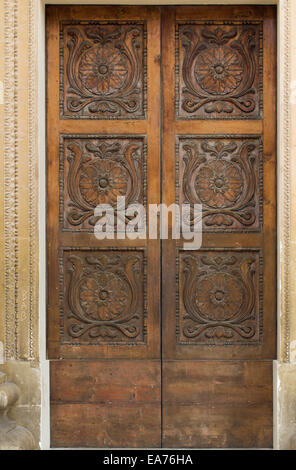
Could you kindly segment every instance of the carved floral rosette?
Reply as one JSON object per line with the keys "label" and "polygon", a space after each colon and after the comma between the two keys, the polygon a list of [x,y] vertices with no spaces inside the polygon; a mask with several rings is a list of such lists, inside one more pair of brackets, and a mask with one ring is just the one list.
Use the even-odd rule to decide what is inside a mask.
{"label": "carved floral rosette", "polygon": [[234,251],[204,250],[198,253],[180,253],[180,303],[177,319],[178,342],[188,344],[215,345],[247,344],[259,344],[262,340],[262,258],[260,250],[251,249]]}
{"label": "carved floral rosette", "polygon": [[61,334],[63,342],[68,342],[79,344],[121,343],[126,344],[144,342],[146,334],[144,325],[146,312],[145,287],[146,278],[145,267],[145,256],[143,250],[118,250],[113,248],[109,250],[91,249],[77,250],[69,248],[63,250],[60,259],[60,272],[62,321]]}
{"label": "carved floral rosette", "polygon": [[176,98],[177,117],[184,119],[207,119],[211,118],[222,119],[261,119],[262,109],[262,23],[258,22],[210,22],[213,24],[206,24],[200,21],[181,23],[176,24],[176,52],[177,56],[176,69],[176,81],[179,89]]}
{"label": "carved floral rosette", "polygon": [[114,119],[144,119],[146,114],[146,87],[145,83],[146,57],[146,22],[106,22],[91,21],[86,24],[78,21],[61,22],[61,46],[60,51],[61,73],[60,81],[62,85],[60,102],[61,118]]}
{"label": "carved floral rosette", "polygon": [[[100,204],[108,204],[114,208],[114,223],[117,224],[117,197],[125,197],[126,206],[132,203],[146,204],[146,146],[144,137],[112,137],[73,135],[74,136],[65,135],[61,137],[60,156],[60,223],[63,230],[70,231],[93,231],[95,225],[99,218],[94,215],[95,208]],[[128,223],[127,216],[123,223]]]}
{"label": "carved floral rosette", "polygon": [[[203,231],[238,231],[243,232],[260,231],[262,226],[262,194],[263,190],[262,167],[262,143],[260,137],[248,136],[233,136],[218,137],[205,136],[201,138],[191,137],[180,137],[177,147],[176,166],[176,195],[177,202],[189,204],[202,204]],[[192,212],[190,224],[194,222],[192,206]]]}

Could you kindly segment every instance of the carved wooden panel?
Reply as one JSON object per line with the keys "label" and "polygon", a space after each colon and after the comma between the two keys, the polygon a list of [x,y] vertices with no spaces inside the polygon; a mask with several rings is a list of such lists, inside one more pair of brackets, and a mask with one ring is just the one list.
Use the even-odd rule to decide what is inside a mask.
{"label": "carved wooden panel", "polygon": [[142,343],[146,341],[146,256],[143,249],[106,249],[92,248],[87,249],[63,248],[60,253],[61,341],[75,344],[122,343],[126,344],[137,343]]}
{"label": "carved wooden panel", "polygon": [[202,204],[203,224],[203,231],[259,231],[262,226],[262,203],[263,191],[262,168],[262,142],[260,137],[248,136],[207,136],[199,137],[183,136],[178,138],[176,164],[176,186],[177,202],[195,204]]}
{"label": "carved wooden panel", "polygon": [[146,25],[144,21],[115,22],[103,21],[62,21],[60,35],[61,88],[61,97],[60,110],[62,118],[113,119],[144,119],[146,114]]}
{"label": "carved wooden panel", "polygon": [[109,204],[116,209],[117,197],[124,196],[127,205],[131,203],[137,203],[146,204],[146,142],[144,137],[121,136],[75,135],[62,135],[60,142],[60,222],[62,229],[69,231],[92,231],[98,218],[94,216],[94,209],[99,204]]}
{"label": "carved wooden panel", "polygon": [[176,26],[176,83],[178,88],[176,98],[176,109],[177,117],[184,119],[207,119],[211,118],[222,119],[258,119],[262,117],[262,23],[258,21],[214,21],[208,22],[196,21],[178,22]]}
{"label": "carved wooden panel", "polygon": [[188,344],[214,345],[249,344],[258,344],[262,342],[262,327],[263,323],[262,314],[263,281],[262,266],[263,261],[260,249],[249,249],[242,250],[206,249],[197,252],[179,252],[179,283],[177,305],[177,328],[178,342]]}

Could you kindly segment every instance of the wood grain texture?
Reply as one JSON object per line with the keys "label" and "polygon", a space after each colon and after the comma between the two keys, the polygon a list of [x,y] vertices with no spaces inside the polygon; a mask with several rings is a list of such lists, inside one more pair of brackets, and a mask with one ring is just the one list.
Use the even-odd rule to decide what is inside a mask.
{"label": "wood grain texture", "polygon": [[51,445],[54,447],[76,447],[121,448],[160,448],[160,416],[159,407],[152,406],[148,404],[142,404],[137,407],[124,403],[118,406],[87,404],[76,405],[76,404],[51,405],[51,420],[52,424],[51,439]]}
{"label": "wood grain texture", "polygon": [[[126,196],[126,203],[160,203],[160,63],[160,12],[159,8],[101,7],[52,7],[47,8],[47,212],[48,331],[48,358],[160,358],[160,263],[160,240],[139,240],[119,239],[99,241],[94,234],[94,210],[98,203],[110,203],[115,206],[117,196]],[[93,264],[89,257],[96,256],[96,248],[106,248],[105,256],[115,262],[112,274],[107,265]],[[138,268],[134,263],[123,266],[121,261],[132,255],[130,250],[135,247],[139,250],[137,256],[143,257]],[[120,333],[120,326],[115,317],[127,320],[125,334]],[[64,250],[72,250],[74,265],[64,259]],[[113,306],[113,321],[110,315],[110,300],[115,296],[118,300]],[[97,301],[104,283],[103,299]],[[90,249],[88,260],[82,254]],[[111,325],[115,319],[117,334]],[[93,289],[84,290],[87,285]]]}
{"label": "wood grain texture", "polygon": [[272,431],[273,427],[272,410],[272,361],[182,361],[163,362],[163,446],[168,447],[219,448],[251,448],[255,447],[268,448],[272,447]]}
{"label": "wood grain texture", "polygon": [[127,403],[153,403],[158,405],[160,400],[160,361],[144,361],[116,360],[96,361],[90,360],[88,361],[52,361],[50,370],[52,387],[51,400],[54,403],[107,403],[112,404],[124,402]]}
{"label": "wood grain texture", "polygon": [[160,361],[133,361],[127,360],[107,361],[91,361],[52,361],[50,368],[51,400],[51,445],[57,447],[159,447],[161,434],[160,369]]}
{"label": "wood grain texture", "polygon": [[[223,258],[223,251],[260,248],[262,253],[260,274],[250,292],[262,305],[262,322],[258,332],[262,339],[249,347],[249,343],[231,344],[228,340],[223,347],[220,340],[210,346],[206,341],[203,346],[196,341],[178,341],[180,334],[178,320],[179,305],[186,316],[206,328],[211,326],[215,316],[213,312],[216,308],[226,310],[226,291],[219,291],[220,301],[215,295],[219,289],[213,285],[207,284],[209,297],[200,291],[198,278],[187,279],[192,285],[188,288],[178,281],[184,276],[183,267],[178,267],[178,252],[182,247],[182,241],[168,240],[163,242],[162,248],[163,296],[163,358],[168,359],[253,359],[274,359],[276,350],[276,207],[275,201],[276,149],[275,77],[276,35],[274,9],[270,7],[255,8],[243,7],[199,7],[178,7],[163,10],[162,32],[163,47],[162,56],[162,74],[165,84],[174,83],[175,77],[182,73],[182,67],[191,67],[190,81],[198,80],[193,75],[212,66],[213,56],[217,63],[224,58],[237,66],[239,61],[230,52],[225,56],[222,52],[223,46],[240,55],[242,50],[237,39],[230,43],[243,24],[252,50],[260,48],[264,59],[262,69],[258,62],[254,61],[254,74],[258,73],[262,79],[263,89],[258,85],[259,95],[263,97],[262,108],[256,119],[261,118],[261,128],[256,121],[228,113],[227,120],[231,134],[227,130],[223,109],[214,112],[215,120],[203,111],[203,119],[190,119],[190,126],[178,113],[187,99],[188,83],[182,84],[175,92],[171,86],[163,87],[163,184],[162,199],[168,205],[178,202],[202,203],[203,229],[202,248],[220,250]],[[185,65],[180,68],[175,39],[176,27],[180,23],[186,38],[180,46],[186,51],[190,49],[192,57],[185,60]],[[222,93],[221,78],[226,72],[221,71],[218,77],[210,73],[210,79],[199,77],[204,87],[219,87],[220,98],[224,100],[228,92]],[[236,80],[246,84],[249,80],[249,66],[248,71],[236,70],[238,74],[233,81],[228,74],[225,87],[235,86]],[[206,276],[213,272],[215,266],[211,263],[202,268],[202,275]],[[185,288],[191,291],[191,298],[185,306],[183,292]],[[185,93],[176,109],[174,98],[175,93]],[[255,23],[260,26],[263,34],[250,33]],[[207,302],[211,321],[201,313]],[[186,42],[194,36],[199,38],[193,48]],[[254,304],[249,314],[255,319],[259,315]],[[203,67],[198,61],[199,54],[203,54]],[[195,97],[186,106],[194,106]],[[243,309],[246,317],[248,308],[246,303]],[[205,54],[209,46],[213,53]],[[205,102],[196,112],[204,108]],[[253,267],[249,272],[253,278]],[[236,315],[240,308],[237,303]],[[175,163],[171,157],[175,153]],[[215,24],[216,19],[221,25]],[[256,92],[252,93],[255,100]],[[194,331],[187,333],[194,335]]]}
{"label": "wood grain texture", "polygon": [[[276,158],[276,39],[275,10],[271,7],[182,7],[163,9],[162,24],[162,74],[165,85],[163,91],[163,140],[162,165],[163,171],[162,202],[168,205],[179,201],[203,204],[203,238],[201,251],[183,251],[182,241],[170,239],[162,243],[162,288],[163,432],[163,445],[169,447],[227,448],[246,447],[272,447],[272,361],[276,356]],[[235,331],[238,318],[241,329],[242,336]],[[257,143],[257,152],[249,145]],[[239,93],[244,88],[244,99]]]}
{"label": "wood grain texture", "polygon": [[[52,7],[47,8],[47,187],[48,355],[51,362],[51,420],[52,446],[62,447],[159,447],[162,443],[164,447],[272,447],[272,361],[276,356],[276,42],[275,11],[273,7],[226,6],[212,7]],[[184,251],[183,240],[164,239],[160,251],[160,240],[97,240],[91,230],[95,223],[94,208],[100,201],[114,204],[116,195],[125,195],[129,201],[150,204],[203,203],[203,243],[200,251]]]}

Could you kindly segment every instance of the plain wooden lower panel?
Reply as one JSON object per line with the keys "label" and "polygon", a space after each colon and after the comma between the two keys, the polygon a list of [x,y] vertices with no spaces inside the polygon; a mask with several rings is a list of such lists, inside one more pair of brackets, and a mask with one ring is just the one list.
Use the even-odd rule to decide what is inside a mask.
{"label": "plain wooden lower panel", "polygon": [[160,447],[160,415],[159,408],[155,405],[143,405],[137,406],[126,404],[118,405],[76,404],[51,405],[51,447],[96,447],[101,448]]}
{"label": "plain wooden lower panel", "polygon": [[273,433],[272,382],[272,361],[180,361],[163,362],[163,446],[173,448],[183,447],[198,448],[271,448]]}
{"label": "plain wooden lower panel", "polygon": [[[69,361],[51,361],[51,447],[161,447],[161,388],[160,361],[138,360]],[[220,448],[267,448],[272,447],[272,361],[183,361],[163,361],[163,447]]]}
{"label": "plain wooden lower panel", "polygon": [[160,447],[161,434],[160,361],[138,360],[71,361],[52,361],[50,366],[51,376],[51,447]]}

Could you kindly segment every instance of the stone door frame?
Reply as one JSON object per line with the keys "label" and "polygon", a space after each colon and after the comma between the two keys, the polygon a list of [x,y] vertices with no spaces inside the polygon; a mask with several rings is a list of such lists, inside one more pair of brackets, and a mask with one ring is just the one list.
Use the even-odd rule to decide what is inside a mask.
{"label": "stone door frame", "polygon": [[46,358],[46,318],[45,223],[46,219],[45,202],[45,4],[51,4],[113,4],[156,5],[189,4],[193,5],[212,4],[245,5],[276,4],[278,9],[278,58],[277,159],[278,171],[277,180],[278,286],[278,356],[274,364],[274,447],[282,449],[296,448],[296,289],[293,283],[296,269],[296,194],[292,193],[292,179],[296,172],[296,159],[291,159],[296,142],[296,27],[296,5],[294,0],[162,0],[156,1],[108,0],[4,0],[0,7],[0,56],[4,64],[0,72],[0,114],[3,124],[0,131],[1,167],[0,195],[2,202],[0,210],[2,216],[0,261],[3,268],[0,275],[0,368],[21,387],[21,398],[12,413],[19,423],[30,428],[43,449],[49,448],[49,393],[48,362]]}

